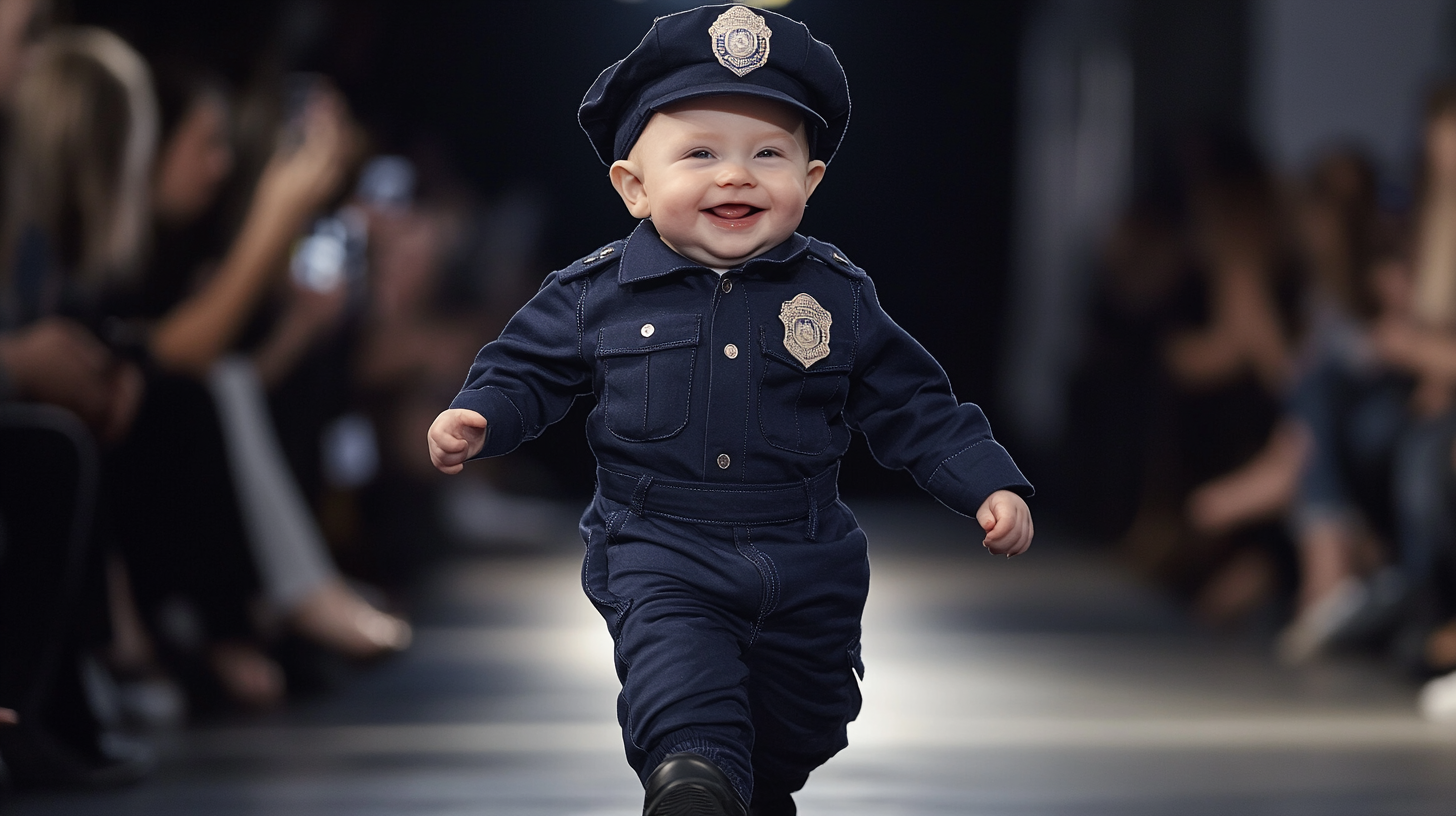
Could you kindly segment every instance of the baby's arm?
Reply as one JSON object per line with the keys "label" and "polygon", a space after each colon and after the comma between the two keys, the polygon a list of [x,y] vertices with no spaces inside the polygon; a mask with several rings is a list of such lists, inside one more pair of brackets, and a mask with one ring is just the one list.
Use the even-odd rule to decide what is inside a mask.
{"label": "baby's arm", "polygon": [[442,412],[432,424],[428,434],[428,443],[431,460],[436,468],[447,474],[457,473],[463,468],[463,464],[481,451],[485,440],[486,418],[477,412],[469,409],[451,408]]}
{"label": "baby's arm", "polygon": [[1033,523],[1029,509],[1022,497],[1008,490],[996,490],[982,503],[976,515],[976,519],[986,533],[983,544],[991,553],[1009,557],[1023,553],[1030,547],[1033,535]]}

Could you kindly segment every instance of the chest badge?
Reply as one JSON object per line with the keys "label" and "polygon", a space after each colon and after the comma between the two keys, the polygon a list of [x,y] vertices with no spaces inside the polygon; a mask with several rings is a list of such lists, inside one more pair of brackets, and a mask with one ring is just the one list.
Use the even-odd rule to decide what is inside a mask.
{"label": "chest badge", "polygon": [[830,330],[833,317],[808,293],[800,293],[791,300],[782,303],[780,318],[785,327],[784,344],[789,353],[807,368],[829,355]]}
{"label": "chest badge", "polygon": [[734,6],[719,16],[709,30],[713,51],[719,63],[741,77],[764,65],[767,61],[772,33],[763,17],[742,6]]}

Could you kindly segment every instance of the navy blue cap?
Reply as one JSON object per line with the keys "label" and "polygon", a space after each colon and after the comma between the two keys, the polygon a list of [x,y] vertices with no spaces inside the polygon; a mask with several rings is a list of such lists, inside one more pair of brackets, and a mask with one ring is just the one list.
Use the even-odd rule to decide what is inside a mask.
{"label": "navy blue cap", "polygon": [[604,70],[587,92],[579,110],[579,122],[604,164],[626,157],[655,111],[674,102],[711,95],[744,94],[777,100],[803,112],[809,137],[811,158],[829,162],[840,145],[849,120],[850,102],[845,74],[831,47],[813,38],[804,24],[770,11],[731,5],[705,6],[658,18],[640,44],[625,58]]}

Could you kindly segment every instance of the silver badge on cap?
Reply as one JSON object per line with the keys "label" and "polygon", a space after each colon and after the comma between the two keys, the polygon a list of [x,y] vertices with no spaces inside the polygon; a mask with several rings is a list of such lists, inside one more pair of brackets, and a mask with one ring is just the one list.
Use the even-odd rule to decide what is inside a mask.
{"label": "silver badge on cap", "polygon": [[741,77],[766,64],[768,58],[772,33],[763,17],[742,6],[734,6],[719,16],[709,30],[712,46],[717,59],[722,65]]}
{"label": "silver badge on cap", "polygon": [[808,293],[800,293],[791,300],[782,303],[780,318],[785,327],[784,344],[787,350],[807,368],[829,355],[830,330],[833,317]]}

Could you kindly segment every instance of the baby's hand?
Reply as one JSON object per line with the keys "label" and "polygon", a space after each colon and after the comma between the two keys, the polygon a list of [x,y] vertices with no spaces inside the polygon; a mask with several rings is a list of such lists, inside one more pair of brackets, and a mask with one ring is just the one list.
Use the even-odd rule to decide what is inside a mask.
{"label": "baby's hand", "polygon": [[440,414],[432,424],[428,434],[428,443],[431,460],[436,468],[447,474],[458,473],[463,467],[463,463],[479,453],[484,443],[487,420],[477,412],[469,409],[447,409]]}
{"label": "baby's hand", "polygon": [[976,519],[986,533],[983,544],[992,554],[1003,554],[1009,557],[1025,552],[1030,546],[1033,535],[1033,525],[1029,508],[1020,496],[1008,490],[997,490],[983,502],[976,515]]}

